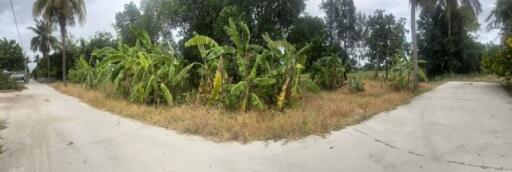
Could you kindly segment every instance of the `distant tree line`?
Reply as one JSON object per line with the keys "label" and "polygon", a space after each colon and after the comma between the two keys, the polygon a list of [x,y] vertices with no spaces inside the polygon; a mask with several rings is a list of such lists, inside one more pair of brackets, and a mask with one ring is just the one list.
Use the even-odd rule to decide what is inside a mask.
{"label": "distant tree line", "polygon": [[[305,0],[299,0],[172,0],[142,0],[139,5],[132,2],[125,4],[124,9],[116,14],[114,26],[117,33],[117,39],[108,33],[99,33],[89,39],[69,40],[69,50],[65,50],[72,58],[68,58],[71,64],[81,55],[93,65],[97,59],[91,59],[92,50],[107,47],[114,47],[119,41],[131,46],[136,44],[136,30],[145,30],[153,42],[157,42],[172,49],[189,63],[200,62],[201,58],[198,49],[191,47],[185,47],[183,43],[197,34],[207,35],[221,44],[231,44],[228,36],[226,36],[224,26],[228,25],[229,20],[243,21],[251,31],[251,39],[259,45],[265,42],[261,36],[266,33],[274,39],[286,39],[300,49],[311,43],[306,64],[306,70],[313,70],[315,63],[324,57],[336,57],[344,67],[343,76],[347,80],[345,73],[358,69],[385,71],[387,76],[396,55],[411,59],[413,46],[405,39],[408,32],[405,19],[396,18],[393,14],[387,13],[383,10],[377,10],[372,14],[365,14],[358,11],[352,0],[324,0],[320,7],[326,14],[324,18],[315,17],[305,13]],[[456,1],[438,1],[418,2],[421,7],[420,17],[417,22],[420,66],[425,69],[429,77],[449,73],[465,73],[480,72],[482,56],[487,46],[476,41],[475,34],[479,27],[477,16],[481,10],[478,0],[472,0],[467,3]],[[511,33],[510,18],[507,12],[511,5],[504,0],[499,0],[489,19],[489,29],[500,29],[504,38]],[[38,72],[56,76],[62,73],[62,69],[57,69],[59,60],[50,61],[51,70],[47,70],[48,59],[44,57],[38,61]],[[62,52],[53,51],[53,57]]]}

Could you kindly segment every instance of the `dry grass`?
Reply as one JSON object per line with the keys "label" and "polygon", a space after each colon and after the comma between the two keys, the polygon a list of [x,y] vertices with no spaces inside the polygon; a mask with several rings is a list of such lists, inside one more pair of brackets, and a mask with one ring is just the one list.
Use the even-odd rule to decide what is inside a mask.
{"label": "dry grass", "polygon": [[[0,120],[0,130],[2,130],[6,128],[5,123],[5,121],[4,120]],[[3,152],[3,148],[2,150],[3,146],[1,144],[0,146],[0,154],[4,153]],[[1,136],[0,139],[3,139]]]}
{"label": "dry grass", "polygon": [[[175,130],[179,132],[204,136],[217,141],[235,140],[244,142],[258,140],[296,139],[310,135],[324,135],[331,131],[355,124],[374,115],[379,112],[389,110],[409,101],[415,95],[410,92],[395,92],[375,81],[364,80],[366,91],[359,93],[351,93],[346,87],[330,92],[323,92],[319,94],[305,94],[300,104],[282,113],[271,111],[250,112],[244,114],[227,112],[219,108],[205,106],[196,104],[173,107],[157,107],[134,104],[122,99],[109,96],[100,91],[86,89],[78,85],[70,84],[66,88],[60,83],[51,84],[54,88],[66,94],[77,97],[94,107],[151,124]],[[422,85],[422,90],[430,89],[429,85]]]}
{"label": "dry grass", "polygon": [[506,90],[510,97],[511,96],[512,98],[512,81],[505,81],[501,83],[503,84],[502,85],[505,90]]}

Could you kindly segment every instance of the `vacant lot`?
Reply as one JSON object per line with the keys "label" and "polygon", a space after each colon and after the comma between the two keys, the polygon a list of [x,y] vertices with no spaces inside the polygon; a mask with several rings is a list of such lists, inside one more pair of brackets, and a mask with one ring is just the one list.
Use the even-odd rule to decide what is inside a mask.
{"label": "vacant lot", "polygon": [[[184,133],[197,134],[217,140],[233,140],[244,141],[278,139],[295,139],[310,135],[322,135],[330,132],[359,122],[379,112],[385,111],[407,102],[415,95],[410,92],[404,91],[400,92],[389,89],[385,84],[365,79],[365,92],[353,93],[346,87],[330,92],[323,92],[319,94],[305,94],[301,103],[283,113],[268,110],[245,113],[228,112],[219,108],[202,106],[198,103],[176,107],[159,107],[134,104],[120,98],[113,97],[100,91],[87,89],[79,85],[71,84],[66,87],[59,83],[53,84],[54,88],[66,94],[77,97],[89,104],[97,108],[112,112],[116,114],[135,119],[159,126],[172,129]],[[422,85],[421,90],[427,90],[431,88],[427,85]]]}
{"label": "vacant lot", "polygon": [[1,132],[5,152],[0,156],[0,171],[38,171],[42,172],[69,171],[207,171],[348,171],[423,171],[427,172],[436,171],[464,172],[471,171],[512,171],[510,164],[512,132],[512,101],[499,84],[481,83],[451,82],[440,86],[431,91],[416,97],[408,104],[387,112],[381,113],[362,123],[332,132],[324,137],[313,136],[291,141],[257,141],[244,144],[236,142],[225,142],[217,143],[195,136],[185,135],[108,113],[85,104],[74,97],[66,96],[47,86],[35,83],[28,85],[28,89],[21,92],[0,94],[0,118],[7,120],[7,128]]}

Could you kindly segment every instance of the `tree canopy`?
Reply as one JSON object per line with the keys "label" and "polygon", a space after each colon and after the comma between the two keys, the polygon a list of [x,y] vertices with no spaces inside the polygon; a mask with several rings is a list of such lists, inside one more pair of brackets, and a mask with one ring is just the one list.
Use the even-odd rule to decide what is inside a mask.
{"label": "tree canopy", "polygon": [[0,72],[4,70],[13,71],[19,71],[24,69],[24,59],[22,50],[20,46],[16,41],[12,40],[8,40],[5,38],[1,39],[0,40]]}

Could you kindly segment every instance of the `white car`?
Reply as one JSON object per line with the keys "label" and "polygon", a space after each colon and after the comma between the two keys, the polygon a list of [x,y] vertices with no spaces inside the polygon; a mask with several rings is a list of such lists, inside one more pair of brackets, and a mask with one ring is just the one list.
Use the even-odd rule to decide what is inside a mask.
{"label": "white car", "polygon": [[21,72],[13,72],[10,74],[10,78],[11,78],[17,82],[21,82],[26,83],[28,82],[28,78],[26,77],[25,73]]}

